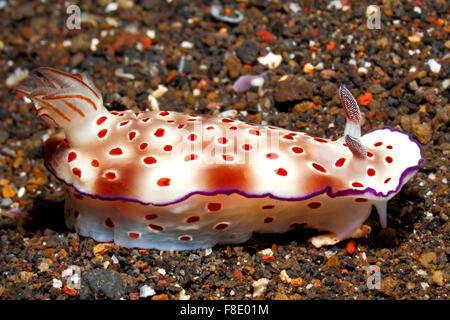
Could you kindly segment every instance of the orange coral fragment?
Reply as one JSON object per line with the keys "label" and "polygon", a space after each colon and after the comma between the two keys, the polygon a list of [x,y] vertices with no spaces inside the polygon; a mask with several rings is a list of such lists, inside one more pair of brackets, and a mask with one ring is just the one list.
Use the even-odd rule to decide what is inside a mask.
{"label": "orange coral fragment", "polygon": [[360,105],[365,106],[369,105],[373,97],[373,96],[370,92],[366,92],[358,98],[358,101]]}
{"label": "orange coral fragment", "polygon": [[346,246],[346,250],[348,254],[352,255],[356,250],[355,246],[355,242],[352,240],[348,242]]}
{"label": "orange coral fragment", "polygon": [[65,293],[70,296],[76,296],[77,294],[76,290],[71,288],[67,286],[64,286],[63,290],[64,292]]}
{"label": "orange coral fragment", "polygon": [[335,47],[335,43],[331,41],[331,42],[328,43],[326,47],[326,51],[332,51]]}

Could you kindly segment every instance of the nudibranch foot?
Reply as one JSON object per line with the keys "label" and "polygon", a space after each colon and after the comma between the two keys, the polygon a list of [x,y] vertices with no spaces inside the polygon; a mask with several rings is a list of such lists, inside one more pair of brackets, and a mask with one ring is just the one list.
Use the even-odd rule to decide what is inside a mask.
{"label": "nudibranch foot", "polygon": [[91,237],[99,241],[113,241],[121,246],[131,247],[179,250],[204,248],[219,244],[235,244],[247,241],[253,232],[276,233],[286,232],[302,225],[329,233],[338,240],[355,234],[370,214],[372,207],[377,208],[382,228],[387,225],[386,204],[419,169],[422,159],[421,146],[405,133],[389,128],[378,129],[362,135],[360,125],[361,115],[357,102],[343,85],[339,91],[347,120],[343,138],[329,140],[272,126],[265,126],[244,122],[225,116],[191,115],[170,111],[108,111],[103,105],[101,94],[85,75],[73,75],[49,68],[38,68],[35,79],[37,88],[22,87],[17,89],[34,102],[37,115],[50,126],[59,127],[62,132],[48,139],[44,145],[44,164],[67,188],[65,214],[67,226],[82,235]]}
{"label": "nudibranch foot", "polygon": [[[127,247],[152,248],[160,250],[180,250],[206,248],[219,244],[234,244],[246,242],[254,232],[263,233],[283,233],[298,227],[308,227],[325,231],[331,231],[336,237],[344,239],[354,233],[369,216],[373,202],[365,198],[352,196],[335,198],[332,202],[326,193],[307,199],[298,201],[277,200],[270,197],[250,198],[235,193],[228,195],[220,194],[212,196],[195,195],[183,201],[165,206],[156,206],[121,200],[106,201],[89,197],[67,188],[65,214],[67,227],[84,236],[91,237],[100,242],[112,241],[119,245]],[[339,213],[339,220],[329,218]]]}

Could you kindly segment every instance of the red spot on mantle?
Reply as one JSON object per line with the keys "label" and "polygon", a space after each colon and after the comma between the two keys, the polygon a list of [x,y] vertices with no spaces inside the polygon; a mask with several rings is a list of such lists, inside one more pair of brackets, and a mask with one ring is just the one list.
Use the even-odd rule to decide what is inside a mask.
{"label": "red spot on mantle", "polygon": [[91,161],[91,165],[94,167],[99,167],[99,163],[97,159],[96,161],[95,159]]}
{"label": "red spot on mantle", "polygon": [[107,117],[105,116],[101,116],[103,117],[98,118],[96,122],[97,125],[101,125],[103,123],[107,120]]}
{"label": "red spot on mantle", "polygon": [[165,178],[161,178],[157,181],[157,185],[161,187],[165,187],[170,185],[171,179],[169,178],[163,177]]}
{"label": "red spot on mantle", "polygon": [[75,167],[75,168],[72,169],[73,174],[79,177],[80,179],[81,177],[81,173],[82,173],[80,169]]}
{"label": "red spot on mantle", "polygon": [[140,150],[143,150],[147,148],[148,144],[149,143],[141,143],[139,147]]}
{"label": "red spot on mantle", "polygon": [[267,155],[266,153],[266,158],[271,159],[277,159],[279,158],[278,154],[274,153],[268,153]]}
{"label": "red spot on mantle", "polygon": [[143,160],[145,164],[149,165],[157,163],[157,159],[156,158],[152,156],[147,156],[149,157],[145,157]]}
{"label": "red spot on mantle", "polygon": [[159,128],[155,131],[154,135],[157,137],[161,137],[164,136],[165,132],[165,130],[161,128]]}
{"label": "red spot on mantle", "polygon": [[228,141],[228,139],[224,137],[219,137],[217,140],[219,144],[226,144]]}
{"label": "red spot on mantle", "polygon": [[320,138],[314,138],[315,141],[322,143],[328,143],[328,141]]}
{"label": "red spot on mantle", "polygon": [[274,218],[272,217],[265,217],[264,219],[264,223],[270,223],[274,221]]}
{"label": "red spot on mantle", "polygon": [[321,207],[321,203],[319,202],[311,202],[307,204],[308,207],[312,209],[316,209]]}
{"label": "red spot on mantle", "polygon": [[224,161],[226,161],[230,162],[234,160],[234,157],[231,155],[227,154],[223,154],[222,157]]}
{"label": "red spot on mantle", "polygon": [[70,152],[68,155],[68,162],[72,162],[73,161],[77,158],[77,154],[74,152]]}
{"label": "red spot on mantle", "polygon": [[168,145],[164,146],[163,150],[166,151],[171,151],[173,147],[171,146],[173,145]]}
{"label": "red spot on mantle", "polygon": [[140,236],[140,234],[135,232],[129,232],[129,237],[133,239],[138,239]]}
{"label": "red spot on mantle", "polygon": [[338,167],[342,167],[344,164],[346,160],[345,158],[341,158],[339,159],[335,162],[335,166]]}
{"label": "red spot on mantle", "polygon": [[352,185],[354,187],[360,187],[360,188],[364,187],[363,184],[362,184],[358,182],[353,182]]}
{"label": "red spot on mantle", "polygon": [[220,210],[222,206],[221,203],[208,203],[208,210],[213,212],[218,211]]}
{"label": "red spot on mantle", "polygon": [[105,135],[106,137],[106,135],[108,131],[107,129],[104,129],[100,130],[97,134],[97,135],[99,138],[103,138]]}
{"label": "red spot on mantle", "polygon": [[217,230],[222,230],[226,229],[229,225],[226,223],[220,223],[216,225],[215,228]]}
{"label": "red spot on mantle", "polygon": [[287,176],[288,172],[283,168],[279,168],[275,170],[275,173],[278,175],[283,176]]}
{"label": "red spot on mantle", "polygon": [[194,154],[190,154],[190,155],[185,156],[184,161],[192,161],[198,159],[198,155]]}
{"label": "red spot on mantle", "polygon": [[248,132],[253,135],[260,136],[261,134],[259,130],[254,129],[250,129]]}
{"label": "red spot on mantle", "polygon": [[114,224],[112,220],[108,217],[104,222],[105,226],[109,227],[110,228],[114,228]]}
{"label": "red spot on mantle", "polygon": [[187,140],[192,141],[190,142],[194,142],[197,138],[197,135],[193,133],[192,133],[187,136]]}
{"label": "red spot on mantle", "polygon": [[304,152],[304,149],[300,147],[292,147],[291,151],[292,149],[292,153],[293,152],[297,154],[300,154]]}
{"label": "red spot on mantle", "polygon": [[312,163],[312,166],[318,171],[323,173],[327,173],[326,169],[323,166],[316,163]]}
{"label": "red spot on mantle", "polygon": [[130,131],[128,135],[129,135],[129,140],[132,141],[136,136],[136,132],[134,131]]}
{"label": "red spot on mantle", "polygon": [[196,222],[200,220],[200,217],[198,216],[190,216],[192,217],[188,217],[186,220],[186,223],[192,223]]}
{"label": "red spot on mantle", "polygon": [[165,229],[161,226],[153,224],[150,224],[148,225],[150,229],[157,231],[162,231]]}
{"label": "red spot on mantle", "polygon": [[187,235],[182,235],[184,236],[180,236],[178,239],[181,241],[191,241],[192,239],[192,237]]}
{"label": "red spot on mantle", "polygon": [[105,173],[105,178],[109,180],[114,180],[116,178],[116,174],[114,172],[110,171],[109,171]]}
{"label": "red spot on mantle", "polygon": [[118,155],[122,155],[123,153],[122,149],[118,147],[116,148],[114,148],[109,151],[109,154],[112,155],[116,156]]}

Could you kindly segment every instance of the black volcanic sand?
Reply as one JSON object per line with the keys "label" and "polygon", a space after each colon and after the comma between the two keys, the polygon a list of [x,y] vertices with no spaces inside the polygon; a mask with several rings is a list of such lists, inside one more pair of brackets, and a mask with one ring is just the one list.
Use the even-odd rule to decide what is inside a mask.
{"label": "black volcanic sand", "polygon": [[[212,17],[207,1],[142,1],[122,0],[116,5],[108,0],[82,4],[81,30],[69,30],[66,26],[67,13],[63,4],[22,1],[1,1],[0,18],[0,189],[0,299],[13,299],[253,299],[448,299],[449,250],[448,194],[449,110],[450,32],[448,3],[444,0],[415,2],[387,0],[379,3],[382,17],[380,30],[367,29],[364,9],[373,1],[335,8],[328,7],[328,2],[301,1],[298,7],[291,1],[222,2],[229,17],[238,9],[245,17],[238,24],[228,23]],[[317,250],[306,240],[318,232],[300,228],[285,234],[256,234],[246,243],[234,246],[217,246],[209,250],[174,252],[130,249],[111,244],[101,244],[66,229],[64,224],[62,186],[43,166],[42,141],[52,133],[34,114],[33,106],[12,90],[23,77],[10,78],[15,71],[30,71],[39,66],[50,66],[69,72],[87,72],[101,91],[107,108],[142,110],[153,107],[147,97],[155,90],[160,109],[211,114],[234,109],[239,111],[238,119],[307,132],[318,137],[336,138],[343,134],[345,119],[336,88],[343,82],[360,101],[364,132],[387,126],[407,132],[421,143],[425,160],[420,170],[388,204],[388,228],[382,230],[374,211],[367,222],[372,228],[370,238],[344,242]],[[267,74],[261,92],[256,87],[237,95],[231,87],[240,75],[262,73],[268,69],[257,60],[270,51],[282,56],[282,63]],[[379,288],[367,288],[369,266],[379,266],[381,283]],[[82,288],[75,285],[70,266],[79,266]],[[281,77],[289,77],[281,84]]]}

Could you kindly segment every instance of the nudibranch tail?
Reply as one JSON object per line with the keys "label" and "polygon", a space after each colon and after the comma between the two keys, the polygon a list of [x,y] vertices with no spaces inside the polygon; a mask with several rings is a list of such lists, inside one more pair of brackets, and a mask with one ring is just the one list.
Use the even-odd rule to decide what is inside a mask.
{"label": "nudibranch tail", "polygon": [[80,129],[93,114],[109,113],[103,106],[102,96],[98,90],[88,78],[81,75],[74,75],[66,73],[46,67],[35,69],[36,75],[32,76],[38,86],[35,88],[31,88],[22,86],[15,89],[31,99],[35,106],[37,115],[46,123],[53,127],[57,127],[72,131],[80,131]]}
{"label": "nudibranch tail", "polygon": [[346,85],[341,84],[339,91],[341,100],[345,113],[346,120],[346,124],[344,134],[346,143],[348,147],[356,158],[362,159],[366,159],[366,151],[363,145],[360,140],[361,136],[361,130],[360,126],[361,116],[360,110],[356,100],[350,92],[345,86]]}

